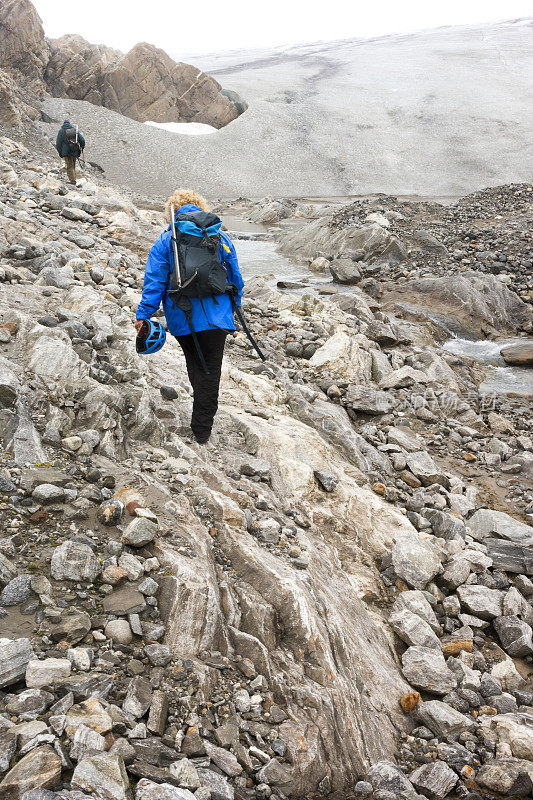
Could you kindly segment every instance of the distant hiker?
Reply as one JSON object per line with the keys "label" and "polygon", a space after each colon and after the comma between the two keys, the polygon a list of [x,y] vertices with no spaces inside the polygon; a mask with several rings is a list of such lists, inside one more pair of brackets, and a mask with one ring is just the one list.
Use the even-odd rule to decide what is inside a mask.
{"label": "distant hiker", "polygon": [[151,248],[146,264],[142,298],[137,310],[135,326],[139,337],[152,336],[155,343],[147,342],[152,352],[161,346],[161,335],[149,321],[162,303],[169,332],[176,337],[185,355],[187,373],[193,389],[193,405],[191,428],[197,442],[204,443],[209,439],[218,405],[218,395],[224,347],[227,334],[235,329],[234,308],[240,308],[244,283],[239,268],[235,248],[227,234],[220,231],[221,219],[208,211],[206,200],[192,191],[178,189],[166,203],[167,218],[170,219],[170,208],[175,210],[176,241],[180,270],[177,276],[174,270],[174,246],[170,224]]}
{"label": "distant hiker", "polygon": [[56,149],[61,157],[65,160],[68,179],[70,183],[76,184],[76,159],[80,157],[85,147],[85,139],[79,131],[77,126],[75,127],[66,119],[57,134],[56,145]]}

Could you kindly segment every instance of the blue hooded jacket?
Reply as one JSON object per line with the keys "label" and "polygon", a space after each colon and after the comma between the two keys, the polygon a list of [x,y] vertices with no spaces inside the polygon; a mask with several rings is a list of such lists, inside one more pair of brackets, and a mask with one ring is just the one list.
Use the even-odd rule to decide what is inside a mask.
{"label": "blue hooded jacket", "polygon": [[[162,302],[168,329],[172,335],[177,336],[191,333],[184,314],[179,308],[175,308],[167,294],[171,269],[173,265],[173,256],[171,240],[171,229],[169,225],[166,231],[160,235],[150,250],[145,269],[142,298],[136,313],[136,319],[148,319],[155,314]],[[228,293],[216,297],[196,298],[191,298],[192,306],[192,323],[195,331],[223,329],[228,330],[235,330],[232,303]],[[228,281],[234,284],[238,291],[235,297],[235,304],[241,305],[244,283],[239,269],[237,255],[233,244],[227,234],[221,232],[220,254],[228,271]],[[201,210],[197,205],[185,204],[177,210],[176,215]]]}

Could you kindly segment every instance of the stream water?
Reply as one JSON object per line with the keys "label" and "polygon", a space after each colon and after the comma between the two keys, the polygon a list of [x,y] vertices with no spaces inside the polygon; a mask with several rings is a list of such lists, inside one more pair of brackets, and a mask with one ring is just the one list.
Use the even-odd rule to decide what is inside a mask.
{"label": "stream water", "polygon": [[[247,279],[257,276],[270,276],[269,281],[274,286],[283,281],[282,287],[296,293],[316,290],[332,281],[329,276],[317,275],[310,271],[306,265],[293,262],[277,251],[276,243],[268,237],[263,226],[234,217],[225,217],[225,221],[236,246],[243,277]],[[485,395],[498,394],[533,397],[533,369],[507,366],[500,353],[502,345],[514,342],[518,339],[507,339],[498,341],[480,340],[474,341],[454,335],[450,326],[450,319],[446,317],[446,324],[441,320],[434,319],[452,337],[441,346],[448,352],[471,357],[485,366],[488,373],[487,377],[479,386],[480,393]],[[349,291],[349,287],[338,287],[342,290]]]}
{"label": "stream water", "polygon": [[500,353],[501,347],[506,344],[511,344],[521,339],[509,339],[497,341],[481,340],[475,341],[458,338],[453,338],[444,343],[443,349],[449,352],[470,357],[480,362],[487,367],[488,373],[487,379],[480,384],[479,389],[480,394],[497,394],[516,395],[524,397],[533,397],[533,370],[529,368],[513,367],[507,366]]}
{"label": "stream water", "polygon": [[275,286],[280,280],[286,285],[282,287],[297,292],[306,291],[331,282],[331,278],[327,276],[317,275],[311,272],[306,265],[293,262],[278,252],[276,242],[268,237],[263,226],[235,217],[224,215],[224,221],[237,250],[240,268],[245,279],[260,276],[271,276],[268,282]]}

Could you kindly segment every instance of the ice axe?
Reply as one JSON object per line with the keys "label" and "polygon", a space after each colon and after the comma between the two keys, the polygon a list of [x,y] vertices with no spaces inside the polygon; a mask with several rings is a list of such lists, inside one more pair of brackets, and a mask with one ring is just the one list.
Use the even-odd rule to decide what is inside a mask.
{"label": "ice axe", "polygon": [[174,263],[173,271],[178,290],[181,289],[181,276],[179,266],[175,221],[175,211],[173,203],[170,203],[170,208],[169,206],[170,213],[171,235]]}

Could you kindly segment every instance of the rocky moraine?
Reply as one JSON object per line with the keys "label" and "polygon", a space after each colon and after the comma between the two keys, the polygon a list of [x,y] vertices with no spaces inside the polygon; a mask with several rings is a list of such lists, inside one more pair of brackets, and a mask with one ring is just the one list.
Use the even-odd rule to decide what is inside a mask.
{"label": "rocky moraine", "polygon": [[[530,394],[507,385],[492,393],[480,389],[495,369],[527,377],[532,363],[531,186],[517,185],[488,190],[447,206],[380,197],[334,205],[267,199],[221,205],[219,210],[257,221],[290,257],[310,266],[307,278],[277,286],[280,275],[248,279],[243,309],[268,358],[262,364],[241,332],[229,338],[219,413],[209,445],[192,443],[187,429],[191,403],[180,347],[171,340],[156,357],[136,355],[132,317],[140,296],[145,254],[165,223],[157,205],[123,194],[87,168],[78,188],[67,187],[55,161],[30,151],[13,136],[0,138],[0,656],[0,799],[9,800],[272,800],[309,797],[432,800],[531,797],[533,776],[533,441]],[[502,347],[503,367],[446,348],[453,336]]]}

